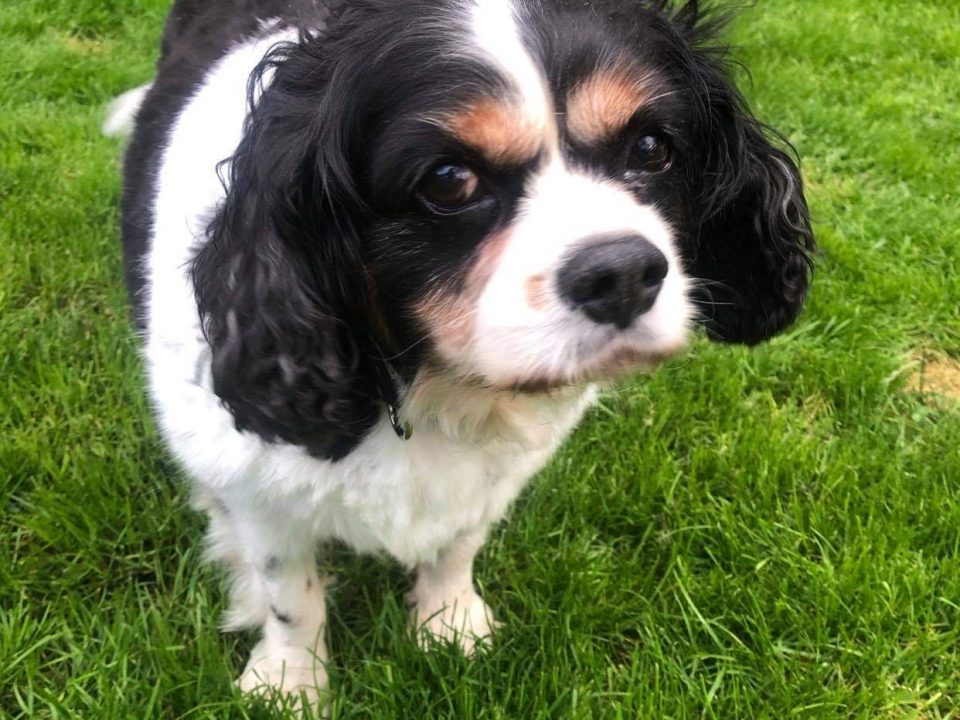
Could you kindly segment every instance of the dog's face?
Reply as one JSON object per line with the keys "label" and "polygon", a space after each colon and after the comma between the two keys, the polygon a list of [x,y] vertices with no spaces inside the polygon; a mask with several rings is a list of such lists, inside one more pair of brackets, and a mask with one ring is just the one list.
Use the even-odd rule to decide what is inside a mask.
{"label": "dog's face", "polygon": [[213,241],[199,256],[193,276],[214,355],[216,387],[243,426],[299,443],[322,434],[306,426],[363,426],[359,408],[370,394],[364,347],[385,348],[408,379],[427,366],[491,387],[539,390],[618,374],[667,356],[682,346],[694,321],[702,322],[715,339],[753,343],[773,335],[795,319],[805,294],[812,241],[798,171],[788,156],[771,145],[727,77],[719,52],[700,47],[703,23],[693,3],[670,16],[657,4],[446,0],[442,2],[357,2],[348,4],[323,35],[279,50],[264,69],[272,74],[232,163],[229,198],[211,228]]}
{"label": "dog's face", "polygon": [[691,109],[680,81],[615,38],[614,29],[586,14],[533,19],[513,14],[505,1],[456,8],[430,52],[412,52],[411,57],[429,57],[435,79],[407,85],[403,105],[387,110],[391,120],[370,137],[368,197],[375,210],[369,237],[371,266],[383,289],[401,302],[414,329],[407,343],[427,337],[435,362],[497,387],[545,388],[614,373],[668,355],[681,347],[693,314],[686,273],[678,253],[682,197],[691,190],[683,178],[692,129],[685,120]]}

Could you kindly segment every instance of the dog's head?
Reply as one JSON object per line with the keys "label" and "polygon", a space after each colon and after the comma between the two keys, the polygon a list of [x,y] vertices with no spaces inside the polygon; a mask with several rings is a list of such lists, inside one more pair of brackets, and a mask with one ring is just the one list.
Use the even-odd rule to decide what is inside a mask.
{"label": "dog's head", "polygon": [[326,31],[274,49],[251,82],[252,109],[241,144],[229,164],[228,193],[193,268],[198,302],[214,355],[215,388],[244,428],[299,444],[327,458],[343,454],[378,416],[377,366],[383,356],[408,381],[426,366],[490,387],[541,390],[615,375],[676,353],[697,321],[717,340],[755,344],[792,323],[805,297],[812,239],[797,166],[750,113],[730,78],[723,52],[710,42],[713,24],[692,2],[673,10],[664,2],[581,2],[577,0],[354,0],[336,14]]}

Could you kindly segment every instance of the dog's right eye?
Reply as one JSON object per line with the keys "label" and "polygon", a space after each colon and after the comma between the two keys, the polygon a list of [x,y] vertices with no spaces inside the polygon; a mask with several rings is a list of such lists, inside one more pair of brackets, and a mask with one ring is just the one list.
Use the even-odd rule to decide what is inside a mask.
{"label": "dog's right eye", "polygon": [[666,139],[658,135],[646,134],[637,139],[632,146],[627,162],[629,173],[637,173],[656,174],[669,168],[671,163],[671,155],[670,146]]}
{"label": "dog's right eye", "polygon": [[416,196],[425,207],[433,213],[446,215],[458,213],[471,207],[487,196],[487,192],[479,178],[470,168],[460,165],[446,163],[437,166],[430,170],[417,186]]}

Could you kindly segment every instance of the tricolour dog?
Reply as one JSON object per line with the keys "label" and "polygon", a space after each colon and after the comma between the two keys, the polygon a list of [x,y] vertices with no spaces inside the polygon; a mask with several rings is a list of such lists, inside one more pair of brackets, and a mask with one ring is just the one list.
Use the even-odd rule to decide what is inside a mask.
{"label": "tricolour dog", "polygon": [[142,330],[150,390],[162,434],[192,480],[197,506],[208,514],[210,556],[227,564],[232,578],[228,628],[259,627],[262,634],[238,683],[246,690],[273,687],[317,699],[325,683],[325,602],[314,554],[318,541],[337,537],[359,551],[385,551],[416,572],[412,613],[420,635],[457,640],[468,652],[495,627],[488,607],[474,590],[470,566],[488,531],[596,398],[596,383],[655,363],[679,351],[697,324],[716,340],[753,344],[776,334],[796,319],[807,289],[813,241],[797,166],[753,115],[731,80],[728,56],[713,38],[720,19],[692,2],[624,0],[178,0],[171,11],[154,82],[122,98],[112,125],[132,124],[126,159],[122,225],[128,283]]}

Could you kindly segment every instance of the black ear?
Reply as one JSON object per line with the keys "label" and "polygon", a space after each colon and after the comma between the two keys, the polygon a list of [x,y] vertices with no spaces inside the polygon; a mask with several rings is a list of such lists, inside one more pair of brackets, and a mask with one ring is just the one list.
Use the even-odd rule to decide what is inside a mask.
{"label": "black ear", "polygon": [[[313,455],[335,460],[348,452],[376,420],[378,411],[365,373],[356,328],[362,327],[363,288],[352,187],[343,169],[349,166],[322,134],[318,114],[323,104],[323,84],[318,82],[318,59],[298,61],[299,45],[277,47],[255,73],[250,88],[251,110],[238,151],[221,167],[228,193],[208,229],[208,238],[195,257],[191,272],[203,328],[211,348],[214,390],[234,416],[237,428],[306,447]],[[275,73],[270,87],[260,96],[260,75],[269,70]]]}
{"label": "black ear", "polygon": [[[699,123],[704,153],[694,173],[699,173],[701,190],[694,216],[698,225],[687,253],[690,274],[698,280],[696,293],[701,319],[711,339],[756,345],[786,328],[797,318],[805,298],[812,269],[811,255],[815,248],[801,176],[796,163],[785,150],[791,146],[774,131],[757,121],[731,80],[725,49],[699,46],[687,66],[694,89],[699,96]],[[707,15],[692,2],[683,7],[683,25],[694,46],[714,34],[727,18]]]}
{"label": "black ear", "polygon": [[692,272],[702,283],[699,288],[702,320],[710,337],[719,341],[755,344],[770,338],[790,325],[799,313],[806,295],[812,264],[810,258],[814,243],[798,168],[788,154],[770,144],[755,120],[741,119],[738,181],[722,189],[713,215],[701,225]]}

